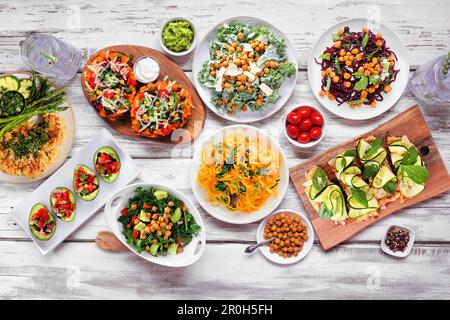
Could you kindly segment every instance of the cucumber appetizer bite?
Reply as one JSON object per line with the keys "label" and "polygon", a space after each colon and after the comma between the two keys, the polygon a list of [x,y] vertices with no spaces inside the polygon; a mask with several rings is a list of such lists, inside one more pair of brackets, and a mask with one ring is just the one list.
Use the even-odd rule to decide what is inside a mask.
{"label": "cucumber appetizer bite", "polygon": [[397,178],[391,168],[387,155],[388,154],[386,150],[383,146],[383,138],[381,137],[369,136],[358,141],[357,146],[358,157],[364,166],[362,174],[363,177],[368,180],[371,187],[371,192],[379,201],[380,208],[381,207],[399,198],[400,194],[397,189]]}
{"label": "cucumber appetizer bite", "polygon": [[78,164],[74,170],[73,183],[73,187],[76,195],[81,199],[85,201],[91,201],[95,199],[98,194],[100,186],[99,184],[99,180],[95,173],[92,169],[87,166],[82,164]]}
{"label": "cucumber appetizer bite", "polygon": [[63,187],[57,187],[51,192],[50,199],[51,208],[53,213],[60,219],[65,222],[69,222],[74,220],[75,216],[76,206],[76,199],[73,193],[70,189]]}
{"label": "cucumber appetizer bite", "polygon": [[314,166],[306,174],[305,190],[312,205],[319,214],[321,219],[329,219],[338,222],[342,222],[348,218],[348,214],[344,197],[343,192],[340,186],[334,183],[330,182],[324,170],[320,167]]}
{"label": "cucumber appetizer bite", "polygon": [[110,183],[116,181],[119,176],[120,172],[121,164],[119,156],[117,152],[111,147],[107,146],[103,146],[96,151],[94,157],[94,166],[96,171],[105,182]]}
{"label": "cucumber appetizer bite", "polygon": [[30,230],[34,237],[40,240],[45,241],[49,240],[53,236],[56,229],[56,222],[54,216],[52,215],[44,204],[38,203],[33,206],[30,212],[29,219],[29,226]]}
{"label": "cucumber appetizer bite", "polygon": [[399,181],[399,190],[401,194],[401,201],[415,196],[424,190],[426,181],[429,177],[429,174],[422,159],[414,145],[409,140],[407,136],[400,137],[387,137],[391,160],[396,171],[396,176]]}
{"label": "cucumber appetizer bite", "polygon": [[336,177],[339,181],[347,196],[347,200],[349,208],[348,214],[349,218],[363,220],[372,215],[377,213],[379,205],[375,196],[370,192],[371,188],[367,182],[363,178],[361,168],[355,164],[356,151],[352,149],[346,151],[335,158],[330,160],[329,164]]}
{"label": "cucumber appetizer bite", "polygon": [[174,255],[182,253],[185,246],[191,242],[194,236],[198,234],[201,228],[196,222],[186,206],[181,200],[168,193],[166,190],[138,187],[135,191],[135,196],[128,200],[128,205],[121,210],[121,214],[118,220],[122,225],[123,229],[122,232],[128,243],[134,247],[138,254],[146,250],[151,256],[170,255]]}

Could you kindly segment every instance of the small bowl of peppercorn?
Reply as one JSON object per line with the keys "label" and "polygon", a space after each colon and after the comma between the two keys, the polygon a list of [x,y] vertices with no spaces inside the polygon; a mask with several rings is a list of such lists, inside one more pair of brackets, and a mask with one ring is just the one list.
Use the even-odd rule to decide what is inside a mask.
{"label": "small bowl of peppercorn", "polygon": [[415,237],[414,231],[410,228],[405,226],[399,225],[389,225],[385,233],[381,242],[381,247],[384,252],[390,255],[397,257],[403,258],[409,255],[412,249],[414,243]]}

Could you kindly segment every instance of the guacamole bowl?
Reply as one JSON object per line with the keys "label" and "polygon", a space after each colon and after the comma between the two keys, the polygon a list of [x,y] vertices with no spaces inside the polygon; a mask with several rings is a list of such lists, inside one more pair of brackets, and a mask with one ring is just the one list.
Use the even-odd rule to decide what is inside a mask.
{"label": "guacamole bowl", "polygon": [[159,37],[160,44],[164,51],[170,56],[178,57],[185,56],[191,53],[195,47],[197,39],[197,32],[195,27],[192,21],[186,18],[182,17],[173,17],[165,22],[160,28]]}

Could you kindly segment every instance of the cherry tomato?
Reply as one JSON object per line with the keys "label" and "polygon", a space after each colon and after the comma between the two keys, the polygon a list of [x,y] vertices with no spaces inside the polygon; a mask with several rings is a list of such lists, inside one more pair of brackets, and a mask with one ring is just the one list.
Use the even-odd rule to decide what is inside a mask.
{"label": "cherry tomato", "polygon": [[322,128],[320,127],[312,127],[310,131],[309,130],[310,135],[313,140],[316,140],[320,138],[322,134]]}
{"label": "cherry tomato", "polygon": [[301,121],[299,125],[300,132],[304,132],[309,130],[312,126],[312,122],[311,119],[307,118]]}
{"label": "cherry tomato", "polygon": [[316,112],[312,112],[311,117],[312,122],[313,124],[318,126],[322,126],[324,121],[322,115],[318,112],[314,111]]}
{"label": "cherry tomato", "polygon": [[289,137],[293,139],[296,139],[299,133],[299,129],[298,126],[292,124],[288,124],[286,128],[286,131]]}
{"label": "cherry tomato", "polygon": [[311,108],[307,106],[302,106],[298,108],[296,112],[300,115],[302,119],[310,117],[310,116],[312,112]]}
{"label": "cherry tomato", "polygon": [[288,122],[292,124],[296,124],[300,123],[301,119],[301,115],[295,112],[292,112],[288,114],[286,119],[287,119]]}
{"label": "cherry tomato", "polygon": [[311,137],[309,133],[307,132],[302,132],[298,135],[297,140],[300,143],[308,143],[311,139]]}

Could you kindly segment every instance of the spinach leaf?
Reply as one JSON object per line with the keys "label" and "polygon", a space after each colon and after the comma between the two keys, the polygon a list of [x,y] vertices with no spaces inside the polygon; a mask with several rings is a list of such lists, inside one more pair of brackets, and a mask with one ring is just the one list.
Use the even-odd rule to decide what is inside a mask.
{"label": "spinach leaf", "polygon": [[345,157],[349,157],[353,156],[353,158],[356,154],[356,150],[355,149],[352,149],[345,151],[343,155]]}
{"label": "spinach leaf", "polygon": [[354,89],[357,91],[361,91],[367,88],[368,82],[368,77],[364,75],[364,76],[361,77],[359,81],[355,83]]}
{"label": "spinach leaf", "polygon": [[401,164],[399,168],[402,172],[406,173],[408,177],[418,184],[424,184],[427,179],[428,181],[429,175],[427,169],[419,165],[405,165]]}
{"label": "spinach leaf", "polygon": [[326,83],[325,91],[329,91],[330,89],[331,83],[331,79],[330,75],[328,75]]}
{"label": "spinach leaf", "polygon": [[359,203],[365,207],[368,207],[368,201],[365,193],[361,190],[357,188],[353,187],[352,186],[351,191],[352,195]]}
{"label": "spinach leaf", "polygon": [[339,61],[337,57],[335,60],[335,65],[337,73],[340,74],[342,73],[341,67]]}
{"label": "spinach leaf", "polygon": [[373,157],[381,146],[382,144],[382,139],[381,137],[377,137],[376,139],[371,142],[371,146],[367,151],[364,156],[367,159],[369,159]]}
{"label": "spinach leaf", "polygon": [[368,32],[367,34],[366,32],[361,43],[361,47],[364,48],[365,48],[366,44],[367,45],[369,38]]}
{"label": "spinach leaf", "polygon": [[383,187],[383,191],[384,189],[387,193],[391,194],[395,194],[396,190],[396,186],[394,182],[392,181],[387,182]]}
{"label": "spinach leaf", "polygon": [[405,154],[401,162],[402,165],[414,165],[416,162],[418,158],[418,154],[417,149],[413,146],[409,148]]}
{"label": "spinach leaf", "polygon": [[319,57],[325,60],[330,60],[331,58],[330,53],[323,53],[325,54],[321,54]]}
{"label": "spinach leaf", "polygon": [[327,186],[329,182],[328,178],[326,174],[322,168],[317,168],[319,169],[316,169],[313,175],[312,180],[313,187],[318,191],[320,192],[322,190]]}

